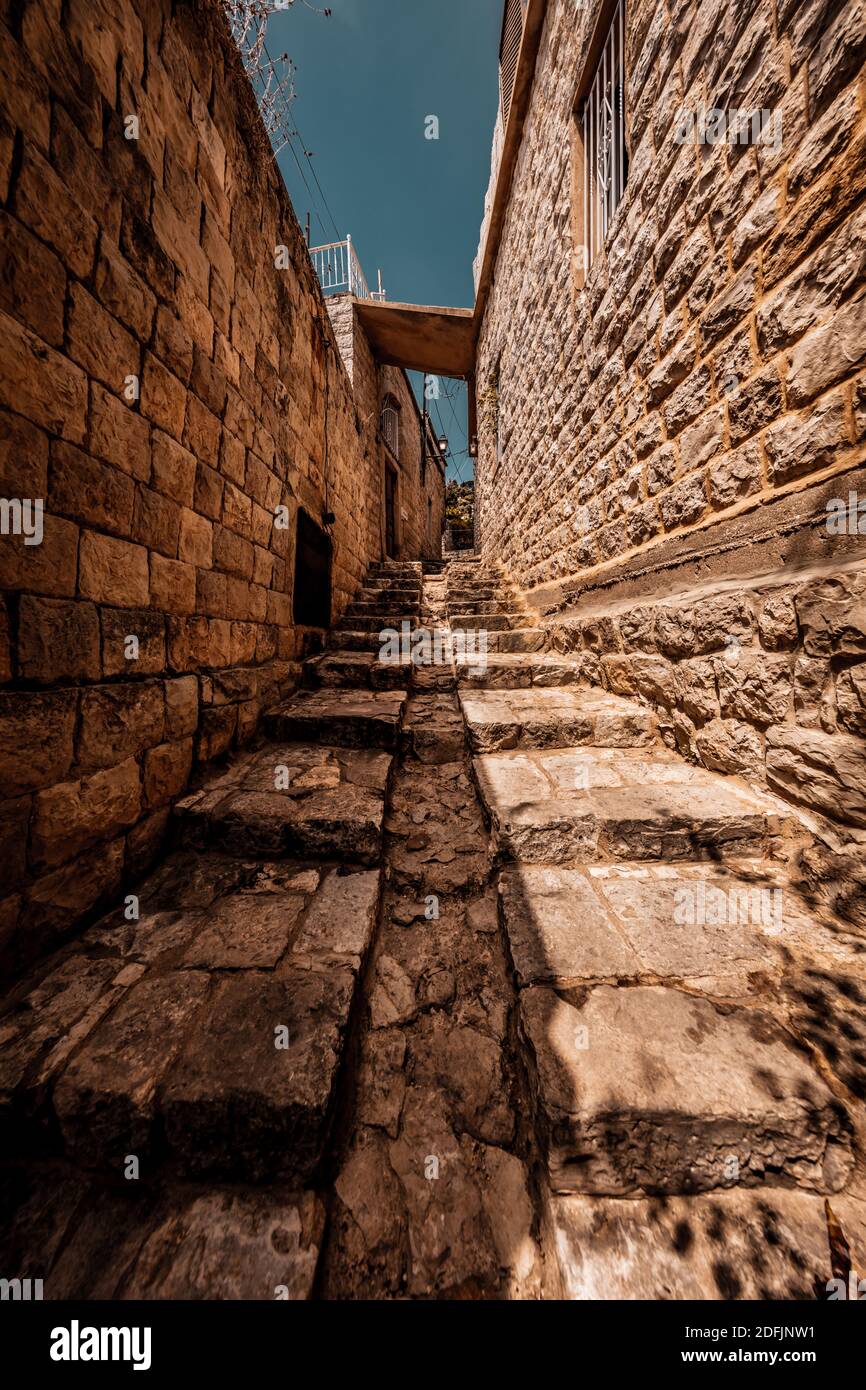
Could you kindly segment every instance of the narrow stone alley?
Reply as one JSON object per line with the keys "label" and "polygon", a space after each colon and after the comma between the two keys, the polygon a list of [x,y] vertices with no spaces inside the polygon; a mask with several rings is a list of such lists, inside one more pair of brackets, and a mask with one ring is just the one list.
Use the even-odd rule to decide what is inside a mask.
{"label": "narrow stone alley", "polygon": [[[688,1301],[833,1301],[866,1298],[866,12],[864,1],[504,0],[326,6],[246,0],[8,0],[0,21],[0,1302],[121,1301],[105,1316],[152,1330],[137,1300],[157,1300],[184,1343],[176,1362],[162,1341],[154,1367],[208,1374],[203,1356],[238,1349],[243,1375],[287,1318],[215,1310],[197,1346],[183,1302],[587,1301],[586,1333],[663,1373],[691,1332]],[[743,1307],[694,1322],[729,1337],[726,1360],[754,1359]],[[840,1325],[830,1308],[809,1312],[825,1379]]]}
{"label": "narrow stone alley", "polygon": [[[207,779],[174,809],[173,852],[125,904],[45,963],[5,1001],[0,1042],[5,1262],[47,1280],[53,1297],[592,1298],[811,1298],[858,1260],[866,1235],[862,1118],[866,953],[862,936],[796,887],[791,871],[816,825],[778,797],[690,764],[664,746],[652,706],[587,684],[583,658],[550,650],[549,635],[496,568],[456,559],[443,567],[392,563],[376,568],[320,654],[307,660],[304,689],[265,716],[265,738]],[[406,654],[380,659],[388,632],[450,646],[483,627],[489,648],[439,665]]]}

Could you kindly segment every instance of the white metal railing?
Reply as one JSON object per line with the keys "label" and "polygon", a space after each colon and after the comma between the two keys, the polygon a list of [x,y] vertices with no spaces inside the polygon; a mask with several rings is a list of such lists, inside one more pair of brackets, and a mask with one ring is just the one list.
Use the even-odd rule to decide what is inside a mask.
{"label": "white metal railing", "polygon": [[324,293],[328,295],[351,293],[357,298],[384,301],[386,297],[382,284],[381,269],[378,276],[378,290],[371,292],[351,238],[347,236],[345,240],[310,249],[310,255]]}
{"label": "white metal railing", "polygon": [[619,0],[591,88],[584,104],[583,119],[584,165],[584,239],[586,246],[588,267],[602,248],[616,209],[622,197],[626,179],[626,158],[624,106],[624,0]]}

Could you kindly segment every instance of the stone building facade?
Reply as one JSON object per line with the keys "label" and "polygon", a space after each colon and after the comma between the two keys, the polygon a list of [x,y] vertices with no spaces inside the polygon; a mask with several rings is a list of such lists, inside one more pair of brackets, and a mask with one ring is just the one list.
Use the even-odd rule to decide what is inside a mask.
{"label": "stone building facade", "polygon": [[[383,558],[383,471],[378,413],[379,370],[355,325],[355,386],[333,342],[327,308],[218,0],[149,0],[114,6],[36,0],[3,8],[0,155],[2,254],[0,360],[0,492],[7,503],[44,504],[39,542],[25,538],[6,509],[0,549],[0,711],[3,889],[0,905],[0,956],[14,965],[47,948],[144,870],[163,838],[170,809],[195,767],[252,737],[262,711],[297,681],[300,660],[321,641],[321,632],[295,620],[295,535],[301,511],[332,556],[330,617],[335,621],[356,593],[370,564]],[[444,487],[441,470],[409,456],[400,493],[402,558],[437,555]],[[412,413],[404,376],[396,372],[405,412]],[[420,454],[419,431],[409,427],[407,443]]]}
{"label": "stone building facade", "polygon": [[528,0],[515,95],[505,135],[494,151],[499,170],[479,253],[477,539],[486,560],[501,560],[545,619],[560,650],[584,652],[589,680],[654,702],[672,745],[711,768],[747,774],[854,826],[864,825],[866,470],[864,222],[866,12],[862,4],[825,0],[755,0],[723,8],[680,0],[626,0],[622,8],[625,183],[602,245],[590,262],[584,225],[591,153],[583,150],[583,103],[620,10],[608,1]]}
{"label": "stone building facade", "polygon": [[[375,455],[374,482],[378,489],[378,513],[375,501],[369,510],[372,532],[369,541],[372,551],[378,549],[394,558],[420,558],[434,561],[441,557],[445,504],[445,464],[429,414],[420,409],[405,369],[378,361],[358,317],[356,302],[350,294],[329,297],[327,303],[336,342],[353,387],[366,447]],[[388,401],[396,415],[396,433],[388,440],[382,428],[383,406]],[[393,516],[390,524],[387,514],[388,498],[385,482],[387,473],[392,475]]]}

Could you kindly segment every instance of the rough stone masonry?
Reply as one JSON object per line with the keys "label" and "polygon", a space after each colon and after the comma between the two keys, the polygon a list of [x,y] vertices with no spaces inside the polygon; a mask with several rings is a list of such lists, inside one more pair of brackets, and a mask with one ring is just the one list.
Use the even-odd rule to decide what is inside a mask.
{"label": "rough stone masonry", "polygon": [[727,6],[638,0],[623,7],[625,187],[602,246],[587,266],[587,184],[597,178],[583,144],[582,103],[617,6],[532,2],[526,13],[521,56],[502,164],[479,251],[477,541],[486,559],[499,559],[526,590],[560,652],[580,652],[588,678],[615,694],[639,696],[656,706],[666,743],[710,770],[743,774],[830,819],[840,832],[835,848],[809,858],[807,879],[863,921],[862,831],[866,823],[864,559],[866,555],[864,221],[866,11],[861,3],[797,0]]}
{"label": "rough stone masonry", "polygon": [[440,468],[424,469],[404,373],[376,363],[345,301],[354,365],[350,381],[307,251],[218,0],[100,4],[31,0],[1,9],[0,181],[3,275],[0,284],[0,494],[44,506],[42,543],[5,531],[0,540],[0,754],[3,887],[0,896],[0,959],[14,970],[58,941],[143,873],[164,841],[169,812],[196,767],[251,739],[264,709],[297,684],[300,659],[323,639],[293,614],[297,512],[332,517],[332,618],[338,618],[383,547],[383,461],[377,426],[381,397],[391,388],[407,406],[399,494],[407,556],[437,553],[445,488]]}

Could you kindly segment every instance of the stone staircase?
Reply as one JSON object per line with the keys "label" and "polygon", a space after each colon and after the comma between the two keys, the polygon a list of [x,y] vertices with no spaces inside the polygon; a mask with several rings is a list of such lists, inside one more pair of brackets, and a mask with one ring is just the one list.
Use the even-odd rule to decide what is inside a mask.
{"label": "stone staircase", "polygon": [[546,646],[547,635],[526,607],[516,588],[497,564],[487,565],[477,560],[459,560],[450,562],[447,570],[446,591],[446,607],[451,628],[456,631],[483,630],[487,635],[487,646],[490,653],[522,653],[542,650]]}
{"label": "stone staircase", "polygon": [[[803,1272],[822,1245],[828,1269],[823,1196],[843,1208],[865,1256],[862,1179],[853,1185],[857,1068],[826,1065],[835,1058],[815,1017],[826,1007],[825,991],[866,1002],[863,943],[845,927],[812,914],[792,887],[787,869],[812,834],[794,808],[740,780],[688,765],[659,740],[651,708],[586,685],[581,658],[534,653],[492,656],[484,670],[456,669],[476,778],[500,867],[500,908],[519,992],[519,1029],[526,1051],[537,1136],[548,1174],[552,1226],[564,1291],[572,1297],[727,1297],[751,1288],[753,1296],[816,1296]],[[713,1212],[720,1232],[728,1215],[760,1250],[747,1267],[728,1273],[724,1259],[707,1259]],[[451,567],[448,599],[470,614],[497,602],[493,572]],[[780,1221],[792,1242],[780,1269],[767,1248]],[[498,601],[518,632],[514,594],[503,586]],[[658,1199],[677,1202],[678,1222],[659,1216]],[[692,1232],[701,1258],[691,1259]]]}
{"label": "stone staircase", "polygon": [[[247,1184],[279,1184],[271,1206],[275,1221],[321,1231],[322,1211],[305,1187],[321,1163],[334,1113],[338,1079],[362,973],[380,909],[384,809],[404,712],[406,669],[381,668],[378,632],[386,622],[418,623],[421,566],[386,566],[374,573],[332,636],[333,651],[305,664],[306,689],[265,717],[263,744],[239,755],[174,807],[172,855],[126,902],[19,986],[8,1001],[0,1029],[0,1130],[7,1152],[65,1158],[72,1167],[61,1179],[67,1187],[85,1169],[114,1182],[131,1159],[150,1183],[168,1174],[240,1185],[232,1200],[249,1203],[260,1223],[263,1201]],[[282,1282],[310,1287],[315,1265],[304,1242],[287,1238],[288,1269]],[[167,1220],[186,1208],[188,1189],[174,1195]]]}
{"label": "stone staircase", "polygon": [[[26,1251],[55,1249],[57,1213],[72,1200],[117,1222],[113,1187],[134,1158],[152,1197],[121,1205],[130,1232],[115,1285],[130,1297],[147,1290],[205,1288],[165,1254],[199,1237],[213,1262],[226,1259],[218,1229],[254,1255],[231,1296],[257,1296],[255,1280],[273,1281],[271,1232],[284,1232],[278,1283],[308,1297],[322,1246],[337,1108],[356,1083],[352,1037],[373,1018],[361,1050],[373,1072],[374,1115],[406,1087],[400,1026],[419,1029],[413,1075],[438,1078],[395,1119],[389,1161],[368,1173],[368,1130],[337,1179],[335,1288],[364,1291],[382,1259],[351,1256],[354,1228],[338,1215],[347,1204],[363,1228],[399,1170],[417,1248],[430,1249],[429,1275],[389,1275],[391,1293],[510,1288],[515,1298],[559,1291],[571,1297],[811,1297],[829,1276],[825,1198],[863,1260],[866,1217],[857,1104],[862,1088],[866,955],[861,938],[802,899],[792,886],[788,866],[812,831],[789,805],[738,780],[690,766],[663,746],[651,706],[588,685],[581,658],[545,651],[546,633],[497,569],[461,557],[441,571],[396,562],[375,568],[320,655],[305,663],[303,688],[264,718],[261,742],[210,776],[174,809],[172,853],[134,895],[13,990],[0,1017],[0,1140],[42,1176],[0,1179],[0,1207],[13,1206]],[[495,1148],[470,1161],[441,1130],[444,1098],[456,1093],[460,1115],[498,1091],[500,1071],[525,1104],[526,1162],[543,1175],[533,1219],[523,1162],[502,1147],[513,1131],[497,1097],[491,1119],[466,1121],[460,1145],[488,1133]],[[432,1232],[481,1202],[494,1231],[524,1210],[527,1231],[510,1243],[524,1251],[546,1230],[547,1250],[520,1274],[507,1238],[469,1237],[459,1222],[440,1251]],[[386,629],[406,640],[487,633],[489,647],[446,664],[382,653]],[[410,1125],[414,1155],[449,1152],[462,1177],[436,1202],[402,1150],[401,1125]],[[86,1276],[77,1265],[54,1287],[102,1289],[90,1241]],[[508,1160],[508,1196],[485,1196],[490,1174]],[[491,985],[490,944],[498,931],[506,964]],[[443,895],[443,926],[423,920],[429,894]],[[469,768],[491,833],[486,856]],[[727,1240],[746,1254],[735,1270],[723,1253]]]}

